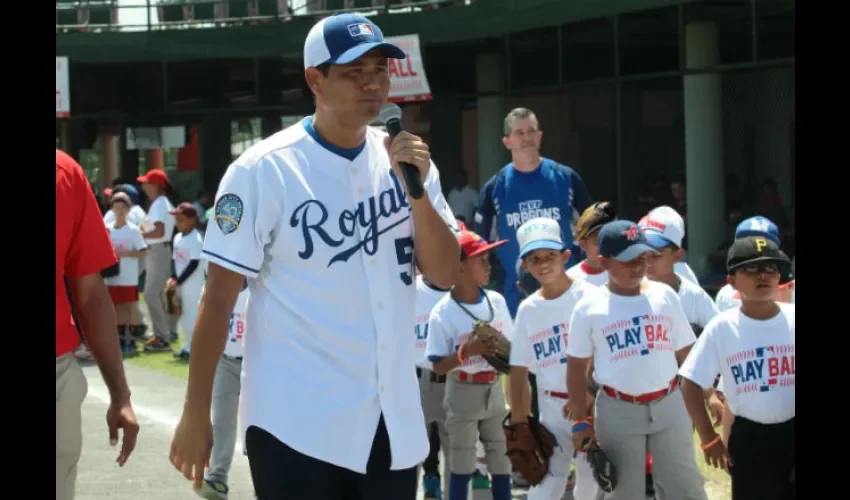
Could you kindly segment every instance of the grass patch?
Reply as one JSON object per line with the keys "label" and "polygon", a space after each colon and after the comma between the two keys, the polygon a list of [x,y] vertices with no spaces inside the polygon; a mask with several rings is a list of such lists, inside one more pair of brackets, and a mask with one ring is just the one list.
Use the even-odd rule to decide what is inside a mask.
{"label": "grass patch", "polygon": [[182,346],[182,338],[171,344],[173,351],[169,352],[148,353],[141,350],[141,345],[137,355],[129,357],[124,360],[137,366],[161,372],[176,377],[188,379],[189,366],[188,361],[182,361],[174,359],[173,354],[179,351]]}

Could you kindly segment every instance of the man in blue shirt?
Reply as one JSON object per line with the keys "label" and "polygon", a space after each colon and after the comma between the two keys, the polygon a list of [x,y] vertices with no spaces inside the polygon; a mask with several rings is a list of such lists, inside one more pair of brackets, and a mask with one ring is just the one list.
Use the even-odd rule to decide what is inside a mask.
{"label": "man in blue shirt", "polygon": [[[474,231],[491,241],[506,239],[510,241],[495,251],[504,274],[503,293],[512,316],[515,316],[521,298],[517,286],[516,264],[519,252],[516,234],[518,227],[528,220],[539,217],[548,217],[559,221],[566,241],[573,241],[572,225],[592,202],[589,192],[577,172],[548,158],[540,157],[540,146],[542,135],[537,118],[531,110],[524,108],[515,108],[505,117],[503,145],[511,152],[512,161],[486,182],[482,189],[475,219]],[[574,265],[579,259],[574,252],[567,267]]]}

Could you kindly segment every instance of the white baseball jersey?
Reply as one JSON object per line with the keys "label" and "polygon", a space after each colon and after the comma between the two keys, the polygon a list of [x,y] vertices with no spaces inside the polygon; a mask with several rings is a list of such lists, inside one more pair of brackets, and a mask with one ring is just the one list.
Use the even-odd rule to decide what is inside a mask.
{"label": "white baseball jersey", "polygon": [[612,294],[607,287],[596,288],[586,295],[576,306],[570,320],[570,334],[567,354],[573,357],[594,359],[595,379],[598,383],[635,396],[664,389],[678,373],[678,367],[675,352],[693,343],[695,336],[676,293],[667,285],[646,279],[647,289],[638,296],[624,296]]}
{"label": "white baseball jersey", "polygon": [[704,328],[719,312],[711,298],[702,287],[691,282],[679,274],[680,282],[678,293],[685,315],[690,323]]}
{"label": "white baseball jersey", "polygon": [[[128,222],[140,227],[144,224],[147,214],[139,205],[133,205],[129,210],[126,217]],[[114,211],[110,208],[104,216],[104,222],[107,224],[114,223],[116,218]]]}
{"label": "white baseball jersey", "polygon": [[[740,293],[730,284],[726,284],[718,291],[715,297],[715,303],[719,311],[722,312],[731,309],[739,308],[741,305],[741,300]],[[791,303],[795,305],[796,281],[791,294]]]}
{"label": "white baseball jersey", "polygon": [[188,266],[191,260],[200,260],[199,265],[186,280],[180,285],[181,295],[199,297],[204,286],[205,278],[202,258],[203,242],[201,235],[197,229],[193,229],[188,234],[179,233],[175,235],[172,247],[172,256],[175,268],[175,272],[178,277],[183,273]]}
{"label": "white baseball jersey", "polygon": [[[604,270],[594,269],[587,265],[587,261],[585,260],[568,269],[567,274],[574,279],[582,279],[595,286],[601,286],[607,284],[608,280],[608,272]],[[678,262],[674,264],[674,271],[681,277],[695,284],[699,284],[698,280],[693,271],[686,262]]]}
{"label": "white baseball jersey", "polygon": [[[436,358],[443,358],[447,356],[455,356],[460,346],[468,341],[477,320],[473,318],[458,305],[450,294],[446,294],[433,308],[429,320],[429,332],[425,355],[432,361]],[[484,290],[485,294],[493,308],[493,313],[491,317],[490,308],[483,294],[477,304],[464,303],[463,306],[473,315],[483,321],[492,319],[489,323],[492,327],[498,330],[508,339],[513,338],[513,323],[504,297],[497,292],[490,290]],[[470,374],[495,370],[482,356],[469,356],[463,364],[451,371],[463,371]]]}
{"label": "white baseball jersey", "polygon": [[732,413],[760,423],[769,424],[784,422],[795,416],[795,305],[779,303],[780,312],[769,320],[755,320],[742,314],[739,308],[724,311],[714,318],[705,329],[690,352],[679,373],[703,388],[712,387],[715,378],[719,372],[722,378],[722,389]]}
{"label": "white baseball jersey", "polygon": [[[113,249],[116,251],[138,251],[146,249],[147,246],[142,237],[139,227],[128,222],[120,228],[116,228],[114,222],[107,225]],[[107,286],[138,286],[139,278],[139,259],[131,257],[122,257],[119,259],[120,270],[119,275],[114,277],[106,278],[103,280]]]}
{"label": "white baseball jersey", "polygon": [[433,364],[427,358],[425,353],[427,344],[429,328],[429,318],[433,307],[448,293],[445,291],[438,290],[428,285],[420,274],[416,279],[415,322],[415,337],[414,342],[416,366],[430,370],[433,370]]}
{"label": "white baseball jersey", "polygon": [[511,346],[510,364],[514,366],[525,366],[537,375],[538,391],[546,390],[566,393],[566,366],[567,360],[566,349],[568,342],[570,317],[576,304],[596,287],[584,281],[576,280],[565,293],[555,299],[548,300],[542,297],[539,291],[526,298],[520,305],[517,312]]}
{"label": "white baseball jersey", "polygon": [[[408,333],[414,330],[414,258],[412,209],[391,167],[383,139],[388,135],[370,127],[363,150],[351,161],[321,144],[308,130],[308,118],[250,147],[229,167],[221,181],[205,236],[204,255],[211,262],[248,277],[251,297],[248,303],[243,371],[241,433],[254,424],[302,454],[364,474],[381,413],[390,437],[393,471],[413,467],[425,458],[429,450],[414,365],[414,349]],[[433,164],[424,183],[431,203],[451,226],[456,224],[441,192],[438,170]],[[291,411],[293,403],[309,405],[310,411]]]}
{"label": "white baseball jersey", "polygon": [[236,358],[244,356],[244,342],[246,313],[249,295],[247,279],[245,285],[238,295],[236,304],[230,318],[229,334],[224,353],[227,356]]}
{"label": "white baseball jersey", "polygon": [[164,236],[157,238],[151,238],[146,240],[149,245],[161,243],[170,241],[175,225],[175,217],[168,212],[175,210],[173,206],[166,196],[161,195],[152,202],[146,215],[142,228],[146,232],[152,231],[155,227],[155,222],[161,222],[164,226]]}

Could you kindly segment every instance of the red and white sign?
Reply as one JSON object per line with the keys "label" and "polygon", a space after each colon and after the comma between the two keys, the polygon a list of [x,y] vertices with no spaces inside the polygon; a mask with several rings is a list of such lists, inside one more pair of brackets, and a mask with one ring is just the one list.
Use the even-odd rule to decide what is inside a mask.
{"label": "red and white sign", "polygon": [[391,87],[389,97],[389,102],[400,102],[423,101],[432,99],[429,83],[426,76],[420,48],[420,40],[418,34],[386,37],[387,42],[392,43],[402,49],[406,55],[405,60],[389,59],[389,71],[391,82]]}
{"label": "red and white sign", "polygon": [[70,105],[69,82],[68,61],[68,57],[60,57],[56,56],[56,118],[66,118],[70,116]]}

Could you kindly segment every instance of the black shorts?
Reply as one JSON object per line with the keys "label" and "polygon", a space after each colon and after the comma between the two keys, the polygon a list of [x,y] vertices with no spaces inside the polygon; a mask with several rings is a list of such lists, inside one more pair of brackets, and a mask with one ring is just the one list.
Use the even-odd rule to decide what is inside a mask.
{"label": "black shorts", "polygon": [[391,460],[389,439],[384,420],[381,416],[368,461],[366,474],[362,474],[312,458],[296,451],[280,441],[267,431],[252,425],[247,430],[245,443],[255,490],[260,500],[303,500],[307,499],[336,500],[415,500],[417,492],[417,467],[396,471],[390,470]]}
{"label": "black shorts", "polygon": [[796,497],[792,477],[795,461],[795,435],[794,418],[780,424],[762,424],[736,415],[731,429],[728,448],[733,464],[730,470],[732,482],[732,500],[792,500]]}

